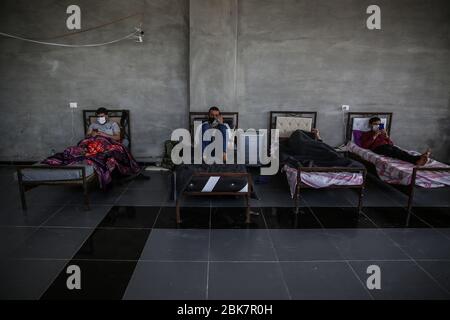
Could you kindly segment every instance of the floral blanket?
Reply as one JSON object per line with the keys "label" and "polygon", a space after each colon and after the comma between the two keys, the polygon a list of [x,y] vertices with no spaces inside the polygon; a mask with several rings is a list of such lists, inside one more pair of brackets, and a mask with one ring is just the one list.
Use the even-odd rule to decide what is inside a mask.
{"label": "floral blanket", "polygon": [[101,188],[106,187],[112,180],[112,172],[116,169],[121,175],[132,175],[140,172],[140,167],[127,148],[120,143],[109,138],[100,136],[86,138],[82,140],[75,146],[69,147],[63,151],[47,158],[41,163],[53,166],[64,166],[83,162],[94,167],[94,169],[97,174]]}

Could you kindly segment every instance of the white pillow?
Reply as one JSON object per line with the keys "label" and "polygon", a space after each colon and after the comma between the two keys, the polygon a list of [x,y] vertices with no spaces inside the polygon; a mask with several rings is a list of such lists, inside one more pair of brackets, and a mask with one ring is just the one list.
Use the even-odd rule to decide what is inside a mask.
{"label": "white pillow", "polygon": [[276,129],[279,129],[279,138],[288,138],[295,131],[300,129],[306,131],[310,132],[312,129],[312,118],[292,117],[276,117]]}

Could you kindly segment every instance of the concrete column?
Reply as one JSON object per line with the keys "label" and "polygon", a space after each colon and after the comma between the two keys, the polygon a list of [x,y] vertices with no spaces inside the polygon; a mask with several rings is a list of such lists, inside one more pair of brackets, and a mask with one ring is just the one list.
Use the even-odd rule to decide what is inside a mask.
{"label": "concrete column", "polygon": [[216,104],[224,111],[237,111],[236,94],[237,52],[237,18],[238,0],[190,0],[190,55],[189,59],[190,69],[190,111],[203,111]]}

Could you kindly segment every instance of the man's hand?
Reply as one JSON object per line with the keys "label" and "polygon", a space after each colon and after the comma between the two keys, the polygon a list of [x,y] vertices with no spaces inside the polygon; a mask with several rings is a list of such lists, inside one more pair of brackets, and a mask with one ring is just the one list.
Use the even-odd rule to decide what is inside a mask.
{"label": "man's hand", "polygon": [[379,130],[381,131],[379,132],[388,138],[389,137],[385,129],[381,129],[383,130]]}
{"label": "man's hand", "polygon": [[223,116],[221,115],[220,114],[217,118],[218,122],[221,124],[223,124]]}

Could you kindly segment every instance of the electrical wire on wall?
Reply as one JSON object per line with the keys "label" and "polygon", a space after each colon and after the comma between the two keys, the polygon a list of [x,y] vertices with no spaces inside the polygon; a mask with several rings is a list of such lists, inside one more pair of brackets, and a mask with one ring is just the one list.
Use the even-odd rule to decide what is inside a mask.
{"label": "electrical wire on wall", "polygon": [[[96,47],[103,46],[115,43],[129,39],[133,38],[136,39],[136,42],[143,42],[143,38],[144,32],[142,29],[142,21],[139,27],[136,27],[134,31],[122,37],[109,41],[100,43],[86,44],[70,44],[58,43],[47,41],[33,39],[27,38],[21,36],[0,32],[0,36],[11,38],[28,42],[44,45],[79,48],[86,47]],[[46,40],[51,40],[59,38],[66,37],[90,31],[104,27],[124,20],[135,16],[140,15],[142,20],[142,14],[138,13],[124,17],[96,26],[87,29],[65,34],[52,37]]]}

